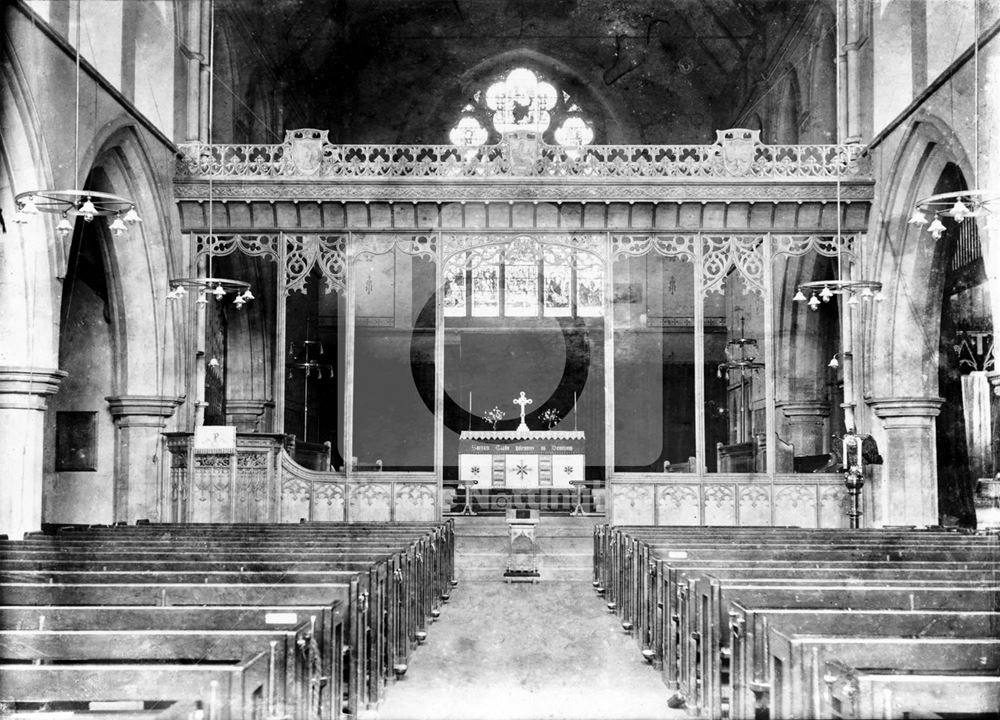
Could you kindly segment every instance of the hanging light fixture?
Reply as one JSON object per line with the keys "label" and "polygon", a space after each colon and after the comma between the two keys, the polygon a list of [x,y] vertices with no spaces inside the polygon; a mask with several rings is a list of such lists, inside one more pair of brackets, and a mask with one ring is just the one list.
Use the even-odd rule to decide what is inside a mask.
{"label": "hanging light fixture", "polygon": [[[233,297],[232,303],[238,310],[255,297],[251,291],[249,282],[213,276],[213,261],[216,242],[213,232],[213,186],[212,175],[208,177],[208,230],[205,253],[206,257],[206,276],[198,276],[174,278],[169,280],[170,291],[165,296],[171,300],[180,300],[191,294],[196,296],[198,305],[207,305],[210,296],[220,303],[229,296]],[[208,102],[208,146],[212,143],[214,89],[214,4],[213,6],[210,26]]]}
{"label": "hanging light fixture", "polygon": [[326,373],[326,380],[334,377],[334,365],[322,362],[315,356],[322,356],[324,352],[323,345],[319,340],[303,340],[301,354],[297,356],[294,343],[290,344],[288,356],[296,359],[287,363],[288,377],[292,378],[295,371],[302,372],[304,381],[303,424],[303,440],[308,441],[309,401],[309,381],[315,371],[316,380],[323,380]]}
{"label": "hanging light fixture", "polygon": [[728,341],[724,351],[727,361],[718,365],[717,376],[728,381],[732,373],[738,373],[739,389],[737,415],[737,428],[739,442],[746,442],[751,430],[752,422],[750,406],[754,374],[765,367],[764,363],[757,360],[759,350],[757,340],[746,336],[745,329],[745,317],[741,317],[740,336]]}
{"label": "hanging light fixture", "polygon": [[[907,223],[925,228],[935,240],[941,239],[946,227],[940,218],[949,217],[959,224],[969,218],[990,218],[995,215],[1000,205],[1000,195],[980,189],[970,189],[961,191],[941,193],[918,200]],[[974,71],[974,101],[973,188],[978,184],[979,166],[979,56],[980,34],[979,0],[974,0],[974,42],[973,49]]]}
{"label": "hanging light fixture", "polygon": [[[811,310],[817,311],[822,303],[828,303],[834,297],[839,295],[847,298],[846,303],[850,309],[871,301],[883,302],[882,283],[871,280],[858,280],[844,279],[842,256],[845,242],[841,229],[842,185],[842,172],[846,162],[841,158],[836,165],[836,230],[837,266],[835,279],[804,282],[799,284],[793,298],[794,302],[805,302]],[[841,94],[840,68],[838,63],[836,75],[836,102],[835,111],[839,117],[839,105]],[[856,253],[858,260],[858,275],[864,278],[864,254],[859,246]],[[839,13],[836,22],[836,42],[838,49],[841,42]],[[841,148],[841,127],[838,119],[837,126],[837,147]]]}
{"label": "hanging light fixture", "polygon": [[740,336],[728,341],[724,351],[727,361],[719,364],[717,370],[717,377],[728,379],[731,372],[738,372],[743,378],[749,373],[757,371],[765,367],[764,363],[757,360],[759,352],[758,341],[754,338],[745,337],[745,318],[741,318],[741,327]]}
{"label": "hanging light fixture", "polygon": [[[65,239],[73,230],[76,218],[82,217],[85,222],[91,222],[97,217],[114,217],[109,226],[115,236],[121,236],[129,226],[141,222],[133,201],[114,194],[82,189],[38,189],[20,193],[15,196],[16,209],[12,221],[19,224],[27,224],[39,213],[59,213],[61,217],[56,227],[60,238]],[[79,157],[81,40],[80,3],[77,3],[77,25],[75,55],[75,122],[73,183],[79,185]]]}
{"label": "hanging light fixture", "polygon": [[[829,303],[832,298],[839,295],[847,298],[846,303],[848,307],[853,308],[872,301],[879,302],[884,300],[881,282],[870,280],[854,280],[842,278],[843,272],[842,254],[845,240],[841,232],[841,182],[840,169],[842,165],[838,163],[838,169],[836,181],[837,232],[836,236],[837,258],[837,277],[833,279],[803,282],[798,285],[793,301],[807,303],[811,310],[817,311],[823,303]],[[859,247],[856,255],[858,259],[859,275],[864,276],[863,266],[864,254]]]}
{"label": "hanging light fixture", "polygon": [[[845,241],[841,229],[841,173],[844,163],[838,161],[836,179],[836,223],[837,277],[833,279],[803,282],[797,286],[797,291],[792,299],[796,302],[806,302],[811,310],[817,311],[822,303],[829,303],[832,298],[839,295],[847,298],[846,304],[852,308],[871,301],[880,302],[884,300],[881,282],[869,280],[858,280],[844,279],[842,256]],[[859,247],[856,255],[858,259],[859,275],[864,276],[863,267],[863,253]]]}

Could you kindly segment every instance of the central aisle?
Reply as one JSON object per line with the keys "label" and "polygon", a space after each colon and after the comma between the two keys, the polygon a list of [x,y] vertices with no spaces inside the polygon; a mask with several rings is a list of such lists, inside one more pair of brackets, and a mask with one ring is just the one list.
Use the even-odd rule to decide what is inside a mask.
{"label": "central aisle", "polygon": [[378,716],[380,720],[540,720],[549,718],[619,720],[645,720],[686,717],[685,711],[667,709],[669,694],[657,671],[643,661],[634,640],[624,633],[617,619],[587,581],[544,581],[537,584],[506,584],[501,581],[462,582],[452,593],[450,602],[443,606],[440,619],[429,626],[427,643],[415,651],[405,679],[390,687]]}

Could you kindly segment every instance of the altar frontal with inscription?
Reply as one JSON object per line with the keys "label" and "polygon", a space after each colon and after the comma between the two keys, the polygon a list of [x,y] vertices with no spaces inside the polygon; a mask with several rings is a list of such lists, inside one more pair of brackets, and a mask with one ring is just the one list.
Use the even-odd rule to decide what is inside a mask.
{"label": "altar frontal with inscription", "polygon": [[585,465],[585,439],[583,431],[540,430],[536,431],[464,431],[459,435],[459,484],[477,484],[482,488],[571,488],[571,481],[583,481]]}

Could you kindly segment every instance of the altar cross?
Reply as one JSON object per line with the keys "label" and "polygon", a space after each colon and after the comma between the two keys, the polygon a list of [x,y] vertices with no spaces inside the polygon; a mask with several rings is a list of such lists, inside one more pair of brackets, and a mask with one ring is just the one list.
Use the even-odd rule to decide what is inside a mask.
{"label": "altar cross", "polygon": [[525,397],[525,392],[521,391],[518,398],[514,399],[512,402],[520,406],[520,423],[517,430],[519,432],[528,432],[529,429],[525,421],[525,409],[527,405],[532,405],[533,400]]}

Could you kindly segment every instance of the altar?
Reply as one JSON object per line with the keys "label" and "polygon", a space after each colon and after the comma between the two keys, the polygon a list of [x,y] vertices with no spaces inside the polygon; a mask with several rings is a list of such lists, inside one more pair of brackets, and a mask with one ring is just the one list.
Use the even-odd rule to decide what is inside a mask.
{"label": "altar", "polygon": [[459,485],[477,485],[479,489],[502,488],[573,488],[572,482],[585,480],[585,440],[583,431],[541,430],[520,430],[502,431],[464,431],[459,436]]}

